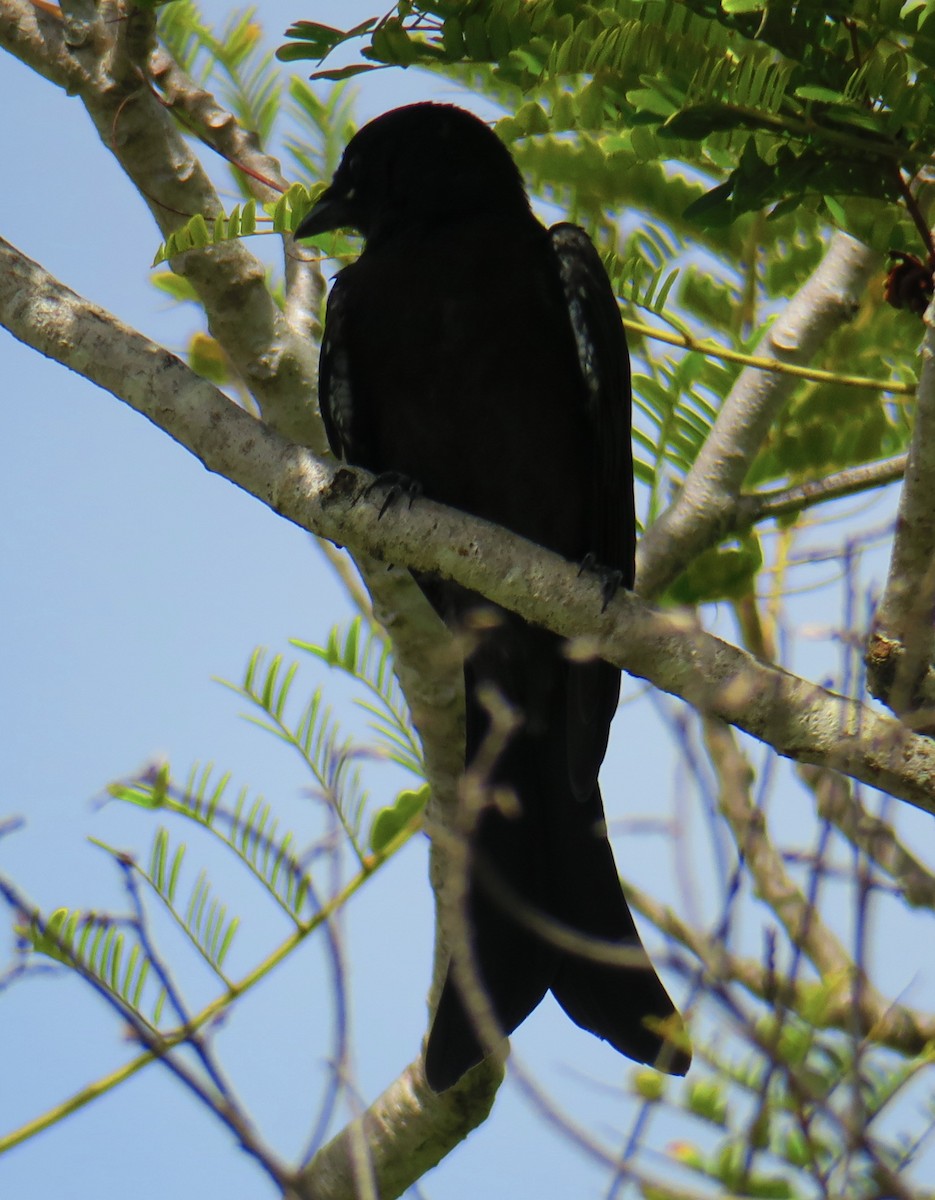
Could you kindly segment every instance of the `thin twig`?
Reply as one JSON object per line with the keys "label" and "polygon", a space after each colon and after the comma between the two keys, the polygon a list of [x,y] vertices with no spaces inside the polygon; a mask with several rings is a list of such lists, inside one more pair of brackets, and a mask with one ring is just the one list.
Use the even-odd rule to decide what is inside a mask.
{"label": "thin twig", "polygon": [[655,341],[697,352],[709,358],[732,362],[759,370],[815,382],[878,391],[885,394],[915,396],[916,384],[864,376],[844,374],[782,361],[769,357],[745,354],[728,348],[709,339],[697,338],[687,331],[668,332],[629,318],[622,318],[623,328]]}

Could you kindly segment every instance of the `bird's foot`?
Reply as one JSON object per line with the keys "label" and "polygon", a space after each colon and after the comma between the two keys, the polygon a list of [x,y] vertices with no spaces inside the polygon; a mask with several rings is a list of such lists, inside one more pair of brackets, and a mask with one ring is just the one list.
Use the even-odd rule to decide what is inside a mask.
{"label": "bird's foot", "polygon": [[596,576],[600,585],[602,600],[601,612],[605,612],[608,606],[615,596],[623,583],[624,577],[622,570],[610,568],[599,562],[594,554],[588,553],[581,562],[578,573],[579,577],[586,572]]}
{"label": "bird's foot", "polygon": [[410,477],[400,472],[391,471],[380,474],[360,492],[358,499],[369,497],[375,490],[386,488],[386,494],[380,507],[379,518],[382,518],[389,507],[402,497],[408,498],[408,506],[411,510],[413,502],[422,495],[422,486]]}

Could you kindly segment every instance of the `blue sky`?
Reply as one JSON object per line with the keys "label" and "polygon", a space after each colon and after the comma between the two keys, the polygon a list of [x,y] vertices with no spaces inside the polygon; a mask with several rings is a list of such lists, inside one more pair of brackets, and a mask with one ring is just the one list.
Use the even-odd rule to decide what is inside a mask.
{"label": "blue sky", "polygon": [[[25,828],[0,842],[0,869],[43,907],[126,908],[116,872],[88,836],[145,854],[154,829],[149,815],[97,802],[108,782],[164,755],[183,775],[192,761],[213,760],[271,800],[300,831],[316,828],[307,779],[280,746],[239,719],[244,706],[213,678],[238,679],[255,644],[285,651],[290,637],[318,640],[350,613],[341,589],[308,537],[203,467],[153,426],[90,384],[0,333],[3,427],[0,454],[3,668],[2,714],[4,778],[0,815],[22,814]],[[9,172],[0,194],[0,233],[74,289],[176,351],[194,328],[193,312],[171,307],[147,280],[158,236],[145,207],[98,140],[82,106],[10,58],[0,56],[0,149]],[[239,1151],[229,1135],[157,1066],[0,1160],[0,1194],[11,1197],[197,1197],[213,1194],[260,1200],[273,1194],[268,1181]],[[347,918],[358,1086],[365,1102],[376,1096],[415,1052],[423,1029],[432,935],[425,844],[420,838],[354,901]],[[303,1145],[327,1068],[329,1012],[321,952],[305,949],[245,1001],[217,1039],[218,1051],[260,1128],[286,1157]],[[0,997],[0,1133],[17,1126],[123,1061],[128,1051],[112,1014],[76,980],[37,978]],[[425,1180],[425,1194],[441,1199],[596,1196],[602,1175],[507,1086],[491,1121]],[[515,1052],[542,1074],[579,1121],[622,1143],[637,1112],[631,1102],[588,1081],[589,1075],[617,1088],[628,1078],[629,1064],[570,1025],[549,1002],[518,1033]],[[620,715],[603,779],[611,819],[672,812],[671,743],[650,706],[629,707]],[[413,99],[460,97],[451,85],[412,71],[378,73],[360,81],[360,119]],[[211,878],[245,920],[241,964],[249,967],[279,928],[225,863],[217,861]],[[376,11],[370,3],[264,4],[261,17],[271,46],[296,17],[349,24]],[[671,871],[652,856],[661,840],[644,837],[621,868],[672,903]],[[303,662],[302,687],[323,683],[340,705],[348,695],[339,681]],[[399,780],[375,773],[372,787],[391,793]],[[206,15],[221,20],[228,7],[210,2]],[[196,1000],[204,980],[182,977]]]}
{"label": "blue sky", "polygon": [[[0,531],[4,581],[0,601],[6,637],[2,718],[5,770],[0,815],[22,814],[25,828],[0,842],[0,869],[46,910],[61,906],[125,910],[118,876],[89,835],[145,855],[155,828],[146,814],[96,803],[108,782],[164,755],[183,775],[192,761],[213,760],[274,801],[301,830],[309,828],[307,779],[284,751],[238,718],[244,707],[212,677],[238,679],[254,644],[286,651],[288,637],[319,639],[349,611],[339,587],[307,537],[195,461],[153,426],[83,380],[1,334],[0,367],[5,402],[0,450],[4,518]],[[0,233],[70,286],[176,351],[194,328],[194,312],[171,307],[147,280],[158,236],[143,204],[99,142],[82,106],[6,55],[0,59],[0,105],[21,119],[6,122],[0,141],[12,184],[0,193]],[[149,1069],[128,1084],[0,1160],[0,1194],[41,1199],[66,1196],[196,1197],[208,1193],[263,1198],[273,1189],[222,1129],[159,1069]],[[415,1052],[423,1029],[432,933],[425,846],[420,840],[355,901],[349,919],[358,1079],[362,1096],[373,1099]],[[218,1039],[218,1050],[258,1123],[284,1155],[304,1145],[325,1071],[329,1014],[319,953],[311,948],[250,997]],[[38,978],[4,993],[0,1038],[0,1129],[15,1128],[124,1060],[128,1052],[112,1014],[76,980]],[[519,1100],[504,1094],[493,1122],[432,1175],[426,1191],[437,1197],[505,1196],[581,1185],[581,1159],[556,1138],[543,1154],[540,1124]],[[621,1080],[627,1064],[545,1010],[519,1039],[531,1061],[546,1055],[581,1066],[601,1062],[608,1080]],[[361,82],[360,119],[412,99],[457,97],[457,89],[415,72],[382,72]],[[244,912],[243,964],[276,933],[249,909],[250,891],[218,861],[211,878],[232,909]],[[368,3],[318,4],[304,10],[278,3],[264,5],[262,19],[271,45],[297,15],[347,23],[372,12]],[[340,693],[339,683],[303,666],[302,680]],[[227,7],[210,3],[205,13],[222,19]]]}

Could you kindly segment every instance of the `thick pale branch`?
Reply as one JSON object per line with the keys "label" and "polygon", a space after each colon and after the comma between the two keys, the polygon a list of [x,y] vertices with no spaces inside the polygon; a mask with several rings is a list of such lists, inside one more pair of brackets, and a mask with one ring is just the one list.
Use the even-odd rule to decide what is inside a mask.
{"label": "thick pale branch", "polygon": [[[167,105],[187,122],[205,143],[241,170],[255,196],[261,201],[275,200],[289,186],[277,160],[263,151],[254,132],[244,128],[233,114],[219,103],[214,95],[191,79],[164,49],[158,48],[151,56],[149,65],[153,81],[160,89]],[[284,313],[289,328],[302,345],[317,345],[320,339],[318,315],[324,290],[324,281],[317,263],[317,255],[303,249],[287,236],[284,240],[284,266],[286,281],[286,302]],[[310,420],[307,439],[290,434],[293,439],[322,449],[320,425],[316,420]],[[300,401],[308,402],[308,392],[301,392]]]}
{"label": "thick pale branch", "polygon": [[[375,616],[393,639],[395,668],[420,737],[431,795],[429,818],[443,828],[454,827],[458,797],[457,786],[464,769],[464,704],[462,659],[449,633],[420,592],[408,571],[396,569],[360,550],[354,554],[373,600]],[[447,902],[447,889],[453,876],[443,839],[432,838],[430,854],[430,874],[436,907],[435,938],[430,1004],[432,1011],[443,984],[449,956],[441,914]]]}
{"label": "thick pale branch", "polygon": [[[935,612],[935,509],[932,504],[932,481],[935,476],[935,315],[930,307],[927,314],[912,441],[907,462],[887,582],[874,620],[874,631],[868,650],[868,674],[871,690],[898,714],[907,714],[924,707],[931,709],[935,700],[935,688],[931,666],[935,652],[932,617]],[[935,716],[930,712],[921,714],[916,725],[930,729],[935,727]]]}
{"label": "thick pale branch", "polygon": [[67,38],[81,37],[81,31],[62,14],[58,16],[34,5],[27,0],[0,0],[0,45],[35,71],[70,94],[74,94],[90,82],[85,67],[72,55]]}
{"label": "thick pale branch", "polygon": [[834,768],[935,814],[935,745],[868,707],[762,662],[672,614],[655,611],[630,594],[619,595],[602,615],[599,582],[579,575],[578,568],[510,533],[425,500],[410,509],[391,508],[381,520],[378,505],[359,501],[360,474],[325,464],[242,411],[173,356],[98,307],[87,303],[9,245],[0,241],[0,322],[22,341],[85,375],[148,417],[198,457],[210,470],[223,475],[304,529],[397,564],[440,573],[563,635],[587,637],[586,648],[743,730],[796,761]]}
{"label": "thick pale branch", "polygon": [[243,169],[255,194],[262,201],[275,200],[289,186],[276,159],[262,151],[256,133],[243,127],[233,113],[223,107],[213,94],[190,78],[163,48],[156,48],[149,59],[149,69],[153,83],[160,89],[166,105],[186,122],[205,144],[213,148],[229,162]]}
{"label": "thick pale branch", "polygon": [[[411,1064],[363,1116],[346,1127],[316,1155],[292,1185],[296,1195],[307,1200],[343,1200],[359,1194],[354,1190],[354,1160],[363,1148],[379,1189],[377,1194],[385,1200],[401,1195],[487,1117],[503,1072],[503,1067],[489,1060],[467,1075],[456,1087],[439,1097],[429,1091],[419,1062]],[[431,1130],[426,1129],[421,1115],[430,1107],[434,1111]]]}
{"label": "thick pale branch", "polygon": [[[743,370],[723,404],[712,431],[697,458],[674,505],[648,530],[639,548],[638,591],[649,598],[664,589],[698,552],[715,544],[736,527],[738,498],[744,481],[770,427],[797,382],[794,376],[748,367]],[[870,275],[879,267],[879,255],[845,234],[836,233],[821,263],[769,330],[756,350],[757,357],[792,364],[806,364],[836,328],[855,314]]]}
{"label": "thick pale branch", "polygon": [[[114,154],[165,235],[199,212],[211,221],[224,210],[216,190],[155,90],[150,74],[154,54],[163,78],[180,89],[179,77],[166,75],[165,55],[155,49],[153,11],[135,5],[95,4],[88,0],[68,0],[62,22],[24,0],[0,0],[0,45],[59,86],[81,98],[105,146]],[[324,450],[324,433],[313,409],[316,375],[314,346],[303,337],[295,337],[267,287],[266,267],[238,240],[203,250],[188,251],[172,264],[191,281],[204,305],[210,330],[226,351],[269,422],[294,441]]]}

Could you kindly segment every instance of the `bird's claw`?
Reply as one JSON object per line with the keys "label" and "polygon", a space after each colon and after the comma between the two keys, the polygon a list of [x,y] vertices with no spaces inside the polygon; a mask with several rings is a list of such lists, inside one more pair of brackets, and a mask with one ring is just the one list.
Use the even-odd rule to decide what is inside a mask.
{"label": "bird's claw", "polygon": [[382,518],[391,505],[404,496],[408,498],[408,506],[411,510],[413,502],[422,495],[422,487],[419,483],[403,473],[393,471],[381,473],[373,481],[364,487],[357,500],[368,497],[377,489],[386,488],[386,493],[380,508],[378,519]]}
{"label": "bird's claw", "polygon": [[596,575],[600,586],[602,599],[601,612],[605,612],[607,608],[623,584],[624,576],[621,570],[614,568],[610,568],[599,562],[593,553],[587,553],[581,562],[578,573],[579,577],[586,572]]}

